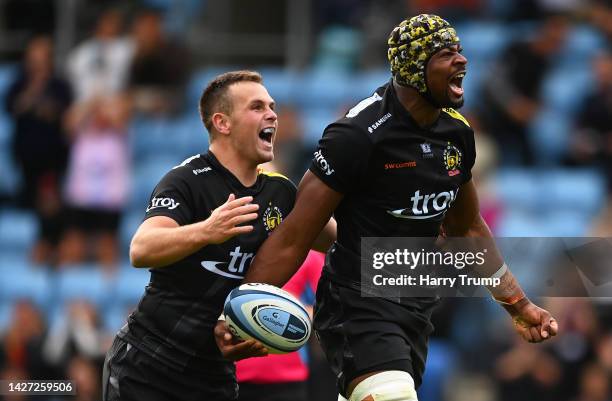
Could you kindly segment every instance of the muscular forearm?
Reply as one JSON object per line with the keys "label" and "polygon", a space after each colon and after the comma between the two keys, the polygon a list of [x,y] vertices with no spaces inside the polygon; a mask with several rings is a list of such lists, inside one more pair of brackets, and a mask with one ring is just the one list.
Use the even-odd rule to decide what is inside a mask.
{"label": "muscular forearm", "polygon": [[335,241],[337,236],[337,224],[334,218],[331,218],[329,221],[317,237],[311,247],[313,249],[322,253],[326,253]]}
{"label": "muscular forearm", "polygon": [[467,243],[467,247],[472,247],[478,251],[486,250],[487,255],[485,264],[478,267],[474,274],[483,277],[494,277],[500,280],[498,285],[486,287],[494,298],[508,309],[508,307],[525,298],[525,295],[520,285],[508,267],[504,262],[503,258],[497,247],[492,234],[488,226],[479,213],[478,213],[473,222],[466,229],[462,230],[458,227],[454,227],[450,224],[447,228],[451,235],[463,237],[468,241],[473,240],[472,244]]}
{"label": "muscular forearm", "polygon": [[202,223],[193,224],[177,227],[162,227],[152,228],[143,232],[138,232],[132,240],[130,247],[130,260],[134,267],[161,267],[166,266],[184,258],[192,254],[207,244],[205,232],[202,232]]}
{"label": "muscular forearm", "polygon": [[290,219],[290,215],[285,222],[278,227],[271,236],[267,239],[259,250],[245,277],[244,282],[251,282],[266,283],[281,287],[285,284],[298,269],[305,259],[310,248],[308,241],[304,241],[304,237],[299,237],[299,233],[292,232]]}

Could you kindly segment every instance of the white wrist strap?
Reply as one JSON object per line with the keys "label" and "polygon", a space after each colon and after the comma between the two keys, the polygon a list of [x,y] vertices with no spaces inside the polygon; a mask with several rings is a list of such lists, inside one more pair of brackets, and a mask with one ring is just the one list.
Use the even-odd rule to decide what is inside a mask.
{"label": "white wrist strap", "polygon": [[506,263],[504,263],[494,274],[489,277],[492,278],[500,278],[508,271],[508,267]]}

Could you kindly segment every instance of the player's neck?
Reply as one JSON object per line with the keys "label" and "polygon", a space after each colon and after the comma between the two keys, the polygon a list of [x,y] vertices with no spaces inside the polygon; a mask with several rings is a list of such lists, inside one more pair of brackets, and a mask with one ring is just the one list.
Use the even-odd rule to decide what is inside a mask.
{"label": "player's neck", "polygon": [[253,165],[247,161],[236,152],[226,149],[215,142],[210,144],[209,149],[215,156],[222,166],[231,172],[240,182],[240,183],[246,187],[252,186],[257,181],[257,164]]}
{"label": "player's neck", "polygon": [[410,114],[411,116],[420,127],[427,127],[432,125],[438,118],[440,114],[440,109],[434,106],[424,98],[413,88],[402,86],[393,81],[394,88],[399,101]]}

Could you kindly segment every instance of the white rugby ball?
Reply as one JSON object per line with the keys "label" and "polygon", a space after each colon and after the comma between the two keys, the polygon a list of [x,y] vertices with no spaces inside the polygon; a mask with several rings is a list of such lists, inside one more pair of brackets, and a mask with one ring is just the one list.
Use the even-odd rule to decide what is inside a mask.
{"label": "white rugby ball", "polygon": [[309,316],[304,306],[291,294],[275,286],[257,283],[248,283],[240,286],[231,291],[227,297],[224,306],[224,312],[226,323],[233,334],[243,340],[254,339],[265,345],[271,354],[283,354],[297,350],[306,343],[310,335],[312,327]]}

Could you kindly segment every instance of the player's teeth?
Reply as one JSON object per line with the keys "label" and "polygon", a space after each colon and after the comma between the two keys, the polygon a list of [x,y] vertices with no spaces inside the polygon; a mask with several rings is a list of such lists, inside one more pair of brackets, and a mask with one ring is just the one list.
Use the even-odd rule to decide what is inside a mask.
{"label": "player's teeth", "polygon": [[267,134],[273,134],[274,132],[274,128],[270,127],[263,129],[263,132]]}

